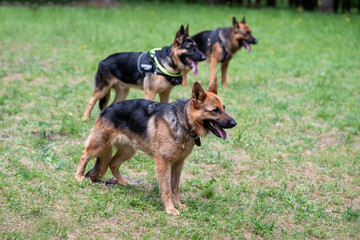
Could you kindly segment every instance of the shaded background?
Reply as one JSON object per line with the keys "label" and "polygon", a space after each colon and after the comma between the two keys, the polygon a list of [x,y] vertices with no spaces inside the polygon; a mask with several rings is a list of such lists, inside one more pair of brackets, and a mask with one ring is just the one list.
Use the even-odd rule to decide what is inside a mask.
{"label": "shaded background", "polygon": [[226,5],[230,7],[234,6],[236,7],[243,6],[255,8],[268,7],[288,7],[292,8],[296,7],[299,11],[306,10],[316,10],[326,12],[360,12],[360,0],[140,0],[130,1],[102,0],[77,1],[69,0],[25,0],[27,1],[19,0],[11,0],[7,1],[1,1],[2,5],[15,5],[24,4],[30,6],[36,4],[48,4],[46,5],[59,4],[84,5],[88,4],[93,6],[102,7],[109,7],[123,3],[146,2],[150,2],[159,3],[166,2],[194,4],[222,5]]}

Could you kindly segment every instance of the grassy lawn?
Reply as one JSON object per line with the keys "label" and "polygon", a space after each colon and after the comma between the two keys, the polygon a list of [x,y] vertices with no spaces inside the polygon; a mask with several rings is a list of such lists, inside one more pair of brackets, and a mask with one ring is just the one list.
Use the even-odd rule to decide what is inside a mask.
{"label": "grassy lawn", "polygon": [[[98,9],[87,7],[41,7],[30,9],[19,7],[0,7],[0,238],[5,239],[222,239],[308,239],[321,238],[344,239],[360,239],[360,15],[332,15],[281,9],[258,9],[157,4],[151,5],[126,5],[118,8]],[[231,16],[241,19],[244,15],[259,43],[252,47],[252,53],[241,50],[230,63],[228,75],[228,88],[219,88],[219,94],[238,123],[234,129],[228,131],[226,142],[211,135],[203,139],[201,148],[195,147],[193,153],[186,161],[180,185],[181,199],[190,208],[176,217],[165,214],[161,201],[152,159],[141,153],[123,165],[121,171],[137,183],[129,187],[115,186],[109,188],[86,181],[80,183],[75,180],[75,170],[86,139],[99,112],[97,105],[88,122],[81,121],[81,117],[92,94],[93,79],[98,62],[114,52],[127,51],[144,51],[171,44],[180,25],[190,23],[190,34],[223,26],[231,26]],[[188,74],[189,87],[177,87],[172,91],[171,100],[191,97],[191,83],[196,80],[208,87],[209,64],[201,63],[198,77]],[[128,98],[143,98],[143,92],[132,89]],[[112,177],[109,171],[105,177]]]}

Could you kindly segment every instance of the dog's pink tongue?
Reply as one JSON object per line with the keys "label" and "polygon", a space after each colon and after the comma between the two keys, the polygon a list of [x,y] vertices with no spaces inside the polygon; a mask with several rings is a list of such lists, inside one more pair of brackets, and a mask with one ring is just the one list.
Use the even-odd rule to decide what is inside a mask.
{"label": "dog's pink tongue", "polygon": [[215,124],[214,125],[215,127],[220,136],[223,140],[225,140],[227,136],[226,132],[221,128]]}
{"label": "dog's pink tongue", "polygon": [[248,52],[249,54],[251,50],[249,45],[244,39],[243,43]]}
{"label": "dog's pink tongue", "polygon": [[198,74],[198,69],[196,64],[192,59],[188,58],[189,61],[192,67],[192,70],[195,76],[196,75]]}

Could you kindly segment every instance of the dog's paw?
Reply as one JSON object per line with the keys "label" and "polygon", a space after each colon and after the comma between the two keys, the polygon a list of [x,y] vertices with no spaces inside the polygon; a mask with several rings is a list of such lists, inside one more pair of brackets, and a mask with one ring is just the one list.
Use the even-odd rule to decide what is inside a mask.
{"label": "dog's paw", "polygon": [[175,215],[175,216],[179,215],[179,211],[177,209],[173,208],[169,209],[166,209],[166,212],[169,214]]}
{"label": "dog's paw", "polygon": [[187,210],[189,208],[184,204],[179,203],[179,209],[183,210]]}
{"label": "dog's paw", "polygon": [[117,180],[118,184],[123,185],[121,186],[126,186],[130,184],[130,182],[124,178],[120,179],[120,180],[121,181]]}
{"label": "dog's paw", "polygon": [[83,181],[85,177],[85,176],[80,174],[76,174],[75,176],[78,181]]}

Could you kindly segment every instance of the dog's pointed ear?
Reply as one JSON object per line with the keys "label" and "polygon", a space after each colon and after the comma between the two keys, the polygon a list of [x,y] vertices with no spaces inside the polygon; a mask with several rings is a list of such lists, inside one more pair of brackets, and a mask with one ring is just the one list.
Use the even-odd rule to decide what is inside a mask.
{"label": "dog's pointed ear", "polygon": [[236,18],[237,17],[233,17],[233,24],[232,29],[239,29],[240,27],[238,22]]}
{"label": "dog's pointed ear", "polygon": [[192,89],[192,98],[194,101],[195,99],[197,103],[199,101],[202,102],[205,100],[206,96],[206,94],[200,83],[196,81],[197,82],[194,82]]}
{"label": "dog's pointed ear", "polygon": [[186,25],[188,26],[186,26],[184,35],[187,37],[189,37],[189,24]]}
{"label": "dog's pointed ear", "polygon": [[233,23],[233,27],[237,27],[238,23],[239,24],[235,16],[234,15],[232,19]]}
{"label": "dog's pointed ear", "polygon": [[244,16],[241,22],[241,23],[246,24],[246,21],[245,16]]}
{"label": "dog's pointed ear", "polygon": [[208,91],[213,93],[217,94],[217,77],[215,77],[214,81],[212,81],[208,89]]}
{"label": "dog's pointed ear", "polygon": [[185,32],[184,27],[185,26],[181,25],[180,28],[176,34],[174,42],[174,47],[178,47],[181,46],[182,42],[183,44],[184,36]]}

